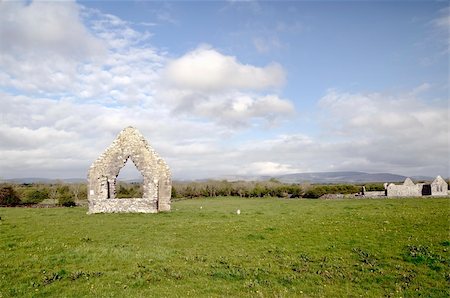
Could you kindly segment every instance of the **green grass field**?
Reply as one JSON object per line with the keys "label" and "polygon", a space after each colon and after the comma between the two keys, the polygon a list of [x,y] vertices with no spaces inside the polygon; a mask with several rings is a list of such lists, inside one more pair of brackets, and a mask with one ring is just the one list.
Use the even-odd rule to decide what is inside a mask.
{"label": "green grass field", "polygon": [[[444,198],[400,199],[313,200],[210,198],[173,202],[173,212],[156,214],[105,214],[87,215],[84,208],[58,208],[48,209],[0,208],[0,297],[48,296],[69,297],[89,296],[104,297],[138,297],[161,296],[176,297],[197,296],[328,297],[418,297],[448,297],[450,277],[449,234],[450,200]],[[235,214],[238,208],[242,214]]]}

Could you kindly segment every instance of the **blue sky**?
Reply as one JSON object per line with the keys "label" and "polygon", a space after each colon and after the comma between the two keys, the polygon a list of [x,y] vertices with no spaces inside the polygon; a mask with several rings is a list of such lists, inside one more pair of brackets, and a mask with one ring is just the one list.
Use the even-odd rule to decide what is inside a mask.
{"label": "blue sky", "polygon": [[[136,126],[169,164],[175,179],[207,178],[234,175],[278,175],[296,172],[353,170],[372,172],[389,172],[407,175],[449,176],[449,7],[446,1],[209,1],[89,1],[71,2],[17,1],[0,3],[0,97],[5,108],[0,112],[0,178],[29,177],[67,178],[84,177],[90,164],[112,141],[121,129],[129,125]],[[125,178],[136,176],[128,165],[123,172]]]}

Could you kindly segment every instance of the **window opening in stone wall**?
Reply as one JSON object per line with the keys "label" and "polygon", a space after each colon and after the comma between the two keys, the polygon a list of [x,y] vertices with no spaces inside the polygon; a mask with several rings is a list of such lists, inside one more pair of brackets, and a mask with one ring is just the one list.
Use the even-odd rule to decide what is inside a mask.
{"label": "window opening in stone wall", "polygon": [[124,167],[120,171],[116,181],[116,198],[120,199],[123,198],[143,198],[143,177],[134,164],[129,158]]}
{"label": "window opening in stone wall", "polygon": [[111,182],[107,181],[107,199],[110,199],[111,197],[111,192],[110,183]]}
{"label": "window opening in stone wall", "polygon": [[427,184],[425,184],[424,186],[423,184],[422,191],[422,195],[424,196],[428,196],[432,194],[432,190],[431,185]]}

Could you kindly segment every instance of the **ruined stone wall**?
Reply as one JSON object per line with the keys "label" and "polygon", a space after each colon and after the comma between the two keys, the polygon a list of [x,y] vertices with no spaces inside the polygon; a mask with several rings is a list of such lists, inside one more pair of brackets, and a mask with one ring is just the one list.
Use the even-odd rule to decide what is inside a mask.
{"label": "ruined stone wall", "polygon": [[380,197],[384,197],[386,196],[386,192],[384,191],[365,191],[364,194],[365,197],[373,198]]}
{"label": "ruined stone wall", "polygon": [[131,198],[127,199],[105,199],[93,200],[89,205],[89,213],[158,213],[157,205],[157,201],[150,201],[146,199],[140,198]]}
{"label": "ruined stone wall", "polygon": [[427,183],[422,183],[414,184],[410,178],[407,178],[402,185],[389,184],[386,188],[387,196],[392,197],[422,196],[448,196],[448,185],[444,179],[440,176],[437,176],[435,180],[431,184]]}
{"label": "ruined stone wall", "polygon": [[449,192],[448,191],[448,185],[446,181],[440,176],[437,176],[435,180],[431,183],[431,195],[434,196],[447,196]]}
{"label": "ruined stone wall", "polygon": [[396,185],[392,183],[388,185],[387,184],[386,193],[388,197],[398,197],[417,196],[422,196],[422,191],[423,185],[421,184],[414,184],[412,180],[410,178],[406,178],[403,184],[401,185]]}
{"label": "ruined stone wall", "polygon": [[389,184],[387,188],[387,196],[390,197],[399,197],[418,196],[422,196],[422,185],[415,185],[409,186],[401,185]]}
{"label": "ruined stone wall", "polygon": [[[92,165],[88,174],[88,187],[89,213],[112,212],[137,212],[154,213],[160,211],[169,211],[171,198],[171,176],[169,168],[162,158],[153,150],[138,130],[132,127],[127,127],[119,133],[117,137],[109,147],[100,156]],[[126,163],[130,158],[143,177],[143,198],[139,199],[115,199],[115,187],[119,173]]]}

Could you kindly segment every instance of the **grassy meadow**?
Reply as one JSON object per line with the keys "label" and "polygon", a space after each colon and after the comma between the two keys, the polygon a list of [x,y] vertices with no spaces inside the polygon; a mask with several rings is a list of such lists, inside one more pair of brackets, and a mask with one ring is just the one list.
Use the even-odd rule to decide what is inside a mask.
{"label": "grassy meadow", "polygon": [[107,297],[213,297],[217,296],[306,297],[448,297],[450,281],[450,240],[449,233],[450,204],[449,198],[371,199],[321,200],[263,198],[259,199],[224,198],[209,198],[178,201],[172,204],[173,212],[156,214],[106,214],[86,215],[86,208],[0,208],[0,297],[77,297],[84,296]]}

